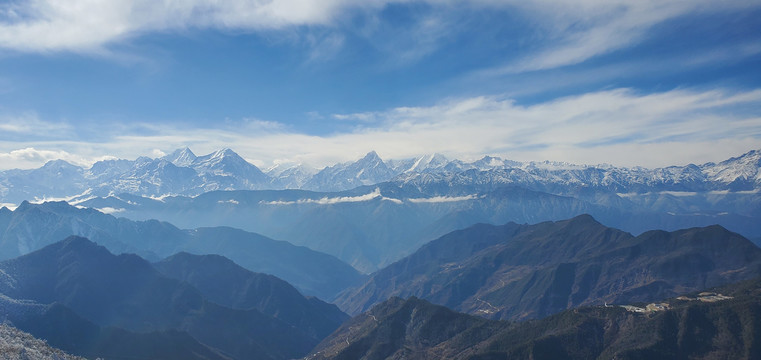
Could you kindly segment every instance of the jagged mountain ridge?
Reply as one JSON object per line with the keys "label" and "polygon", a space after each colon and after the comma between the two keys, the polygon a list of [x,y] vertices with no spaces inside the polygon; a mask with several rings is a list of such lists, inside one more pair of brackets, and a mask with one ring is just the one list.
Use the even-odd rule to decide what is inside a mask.
{"label": "jagged mountain ridge", "polygon": [[442,154],[429,154],[412,159],[384,161],[373,151],[357,161],[330,166],[316,172],[304,166],[274,167],[265,173],[230,149],[223,149],[207,155],[197,156],[187,147],[160,158],[141,157],[135,160],[107,160],[97,162],[88,169],[78,167],[61,160],[52,161],[37,170],[8,170],[0,172],[0,202],[17,204],[24,200],[97,196],[125,193],[143,196],[159,197],[169,195],[181,195],[194,196],[212,190],[252,190],[298,188],[319,191],[340,191],[390,181],[399,185],[431,188],[435,184],[445,184],[450,187],[481,185],[515,185],[558,194],[567,194],[579,187],[600,189],[619,193],[740,191],[758,191],[761,187],[761,151],[757,150],[717,163],[668,167],[655,169],[614,167],[606,165],[592,166],[550,162],[517,162],[488,156],[473,162],[446,159]]}
{"label": "jagged mountain ridge", "polygon": [[[756,279],[712,290],[732,298],[713,302],[672,299],[658,299],[670,305],[668,309],[647,314],[635,313],[618,306],[601,306],[576,308],[540,320],[516,323],[490,320],[457,312],[414,297],[406,299],[392,298],[353,318],[317,346],[305,359],[315,360],[340,359],[464,359],[476,360],[507,359],[753,359],[761,357],[761,339],[757,334],[761,311],[761,280]],[[697,298],[696,294],[690,294],[690,298]]]}
{"label": "jagged mountain ridge", "polygon": [[335,302],[349,314],[357,314],[392,296],[416,296],[456,310],[497,319],[523,320],[530,318],[541,318],[563,310],[585,305],[620,302],[651,301],[685,292],[761,276],[761,250],[748,240],[719,226],[687,229],[673,232],[651,231],[637,236],[602,225],[586,214],[569,220],[526,225],[511,223],[501,226],[483,224],[451,233],[427,244],[411,255],[375,273],[362,286],[345,291]]}

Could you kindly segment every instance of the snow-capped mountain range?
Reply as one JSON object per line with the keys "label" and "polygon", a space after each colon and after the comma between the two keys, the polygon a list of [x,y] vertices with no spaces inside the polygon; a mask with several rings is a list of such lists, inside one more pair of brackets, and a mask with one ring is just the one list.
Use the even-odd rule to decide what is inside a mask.
{"label": "snow-capped mountain range", "polygon": [[761,150],[755,150],[721,162],[650,169],[638,167],[630,168],[601,165],[594,166],[552,162],[520,162],[487,156],[472,162],[448,159],[440,154],[430,154],[411,159],[383,161],[374,150],[357,161],[338,164],[317,170],[304,166],[278,166],[262,171],[230,149],[224,149],[198,157],[187,147],[160,158],[141,157],[135,160],[109,160],[97,162],[91,168],[82,168],[60,160],[52,161],[37,169],[0,171],[0,203],[17,204],[24,200],[38,200],[108,195],[125,193],[150,197],[173,195],[195,196],[209,191],[226,190],[299,189],[330,192],[386,182],[391,182],[401,187],[424,189],[429,193],[447,193],[459,187],[477,188],[513,185],[559,194],[573,193],[585,188],[612,191],[620,194],[656,192],[760,191],[761,187]]}

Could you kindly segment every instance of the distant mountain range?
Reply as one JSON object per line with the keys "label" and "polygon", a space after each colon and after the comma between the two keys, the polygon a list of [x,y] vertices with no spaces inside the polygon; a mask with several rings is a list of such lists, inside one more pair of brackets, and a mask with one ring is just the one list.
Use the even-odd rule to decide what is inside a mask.
{"label": "distant mountain range", "polygon": [[302,167],[278,166],[263,172],[229,149],[198,157],[187,148],[158,159],[113,160],[98,162],[87,170],[57,160],[35,170],[9,170],[0,173],[0,201],[20,203],[21,199],[66,198],[70,203],[137,220],[159,219],[183,228],[231,226],[333,255],[363,272],[372,272],[409,254],[425,243],[449,232],[479,223],[503,224],[507,222],[526,223],[565,219],[582,214],[590,214],[607,225],[637,234],[654,229],[670,230],[718,224],[756,241],[761,241],[761,151],[755,150],[723,162],[653,169],[590,166],[545,162],[523,163],[491,157],[472,162],[450,160],[437,153],[413,159],[383,161],[374,151],[355,162],[334,165],[319,171]]}
{"label": "distant mountain range", "polygon": [[45,339],[52,345],[72,353],[89,357],[200,359],[289,359],[303,355],[348,318],[334,306],[304,297],[287,283],[274,277],[252,273],[219,256],[200,256],[184,253],[173,256],[153,265],[134,254],[113,255],[104,248],[80,237],[71,237],[21,257],[0,262],[0,287],[2,314],[18,328]]}
{"label": "distant mountain range", "polygon": [[181,251],[197,254],[216,254],[223,255],[252,271],[275,275],[293,284],[305,293],[329,300],[343,289],[360,281],[362,276],[349,265],[332,256],[282,241],[277,241],[261,235],[227,227],[212,227],[182,230],[168,223],[154,220],[144,221],[132,221],[125,218],[117,218],[92,209],[80,209],[63,202],[50,202],[42,204],[23,203],[13,211],[0,208],[0,260],[8,259],[37,250],[72,235],[84,236],[104,246],[114,253],[134,253],[154,261]]}
{"label": "distant mountain range", "polygon": [[544,317],[568,309],[593,304],[651,301],[705,288],[761,276],[761,250],[748,240],[719,226],[687,229],[673,232],[650,231],[637,236],[604,226],[586,214],[569,220],[526,225],[511,223],[501,226],[483,224],[453,232],[427,244],[411,255],[373,274],[363,286],[345,291],[335,302],[350,314],[357,314],[393,296],[405,297],[414,296],[460,311],[495,319],[521,320]]}
{"label": "distant mountain range", "polygon": [[761,313],[761,280],[756,279],[727,286],[713,290],[729,298],[712,302],[697,300],[697,294],[678,299],[659,299],[665,302],[647,313],[634,312],[616,305],[575,308],[540,320],[521,322],[496,321],[459,313],[414,297],[406,299],[392,298],[374,307],[369,311],[350,320],[319,345],[304,359],[317,360],[340,359],[461,359],[478,360],[501,359],[580,359],[761,359],[761,338],[757,334]]}
{"label": "distant mountain range", "polygon": [[436,188],[442,193],[451,193],[451,188],[466,188],[490,186],[513,185],[558,194],[570,194],[582,188],[610,191],[625,194],[659,193],[664,192],[758,191],[761,187],[761,150],[753,150],[741,156],[720,162],[700,165],[675,166],[654,169],[613,167],[608,165],[592,166],[552,162],[519,162],[487,156],[474,162],[447,159],[438,153],[412,159],[383,161],[374,150],[358,161],[333,165],[318,171],[299,165],[291,167],[277,166],[264,172],[228,148],[203,156],[196,156],[189,148],[183,148],[163,157],[154,159],[143,157],[133,160],[108,160],[97,162],[89,168],[81,168],[61,160],[51,161],[39,169],[27,170],[8,170],[0,172],[0,202],[17,204],[24,200],[74,198],[83,198],[123,193],[149,197],[161,197],[169,195],[195,196],[209,191],[226,190],[300,189],[327,192],[341,191],[389,181],[403,187],[425,188],[427,193]]}

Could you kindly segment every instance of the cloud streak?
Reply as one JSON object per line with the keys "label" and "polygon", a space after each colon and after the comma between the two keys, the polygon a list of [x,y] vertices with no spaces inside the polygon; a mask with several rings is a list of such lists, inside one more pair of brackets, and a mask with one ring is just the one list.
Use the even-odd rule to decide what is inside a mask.
{"label": "cloud streak", "polygon": [[[378,198],[385,199],[381,194],[379,189],[376,189],[372,192],[364,195],[344,197],[325,197],[318,199],[301,199],[293,201],[262,201],[261,204],[268,205],[286,205],[307,204],[330,205],[342,203],[350,203],[370,201]],[[390,200],[396,200],[395,198]]]}
{"label": "cloud streak", "polygon": [[254,31],[279,29],[295,26],[327,25],[340,14],[350,8],[371,8],[385,5],[386,1],[366,1],[361,3],[345,0],[293,0],[259,1],[232,0],[228,1],[200,0],[173,1],[169,0],[112,0],[108,1],[74,0],[61,1],[53,0],[31,0],[0,5],[0,46],[25,52],[69,51],[91,53],[102,52],[107,45],[120,42],[151,32],[184,31],[192,28]]}
{"label": "cloud streak", "polygon": [[[362,34],[372,45],[391,47],[384,51],[402,64],[414,62],[436,51],[456,27],[456,15],[481,10],[511,14],[520,13],[537,31],[532,36],[537,47],[524,57],[506,60],[506,65],[492,70],[498,73],[512,73],[548,69],[576,64],[594,57],[634,45],[646,38],[653,27],[665,21],[689,14],[734,11],[759,6],[756,2],[740,0],[715,1],[711,0],[671,1],[643,0],[540,0],[536,1],[508,0],[478,0],[466,2],[451,0],[368,0],[359,2],[348,0],[288,0],[256,1],[234,0],[225,1],[203,0],[116,0],[104,1],[82,0],[30,0],[0,4],[0,47],[22,52],[45,53],[62,51],[107,55],[109,47],[152,33],[180,33],[198,29],[257,32],[290,30],[297,28],[318,30],[304,34],[304,41],[311,46],[309,62],[332,58],[342,47],[347,34]],[[414,6],[423,4],[427,6],[404,31],[378,20],[383,9],[398,4]],[[352,25],[349,19],[358,14],[365,14],[361,25]],[[391,42],[382,39],[390,31],[396,34]]]}

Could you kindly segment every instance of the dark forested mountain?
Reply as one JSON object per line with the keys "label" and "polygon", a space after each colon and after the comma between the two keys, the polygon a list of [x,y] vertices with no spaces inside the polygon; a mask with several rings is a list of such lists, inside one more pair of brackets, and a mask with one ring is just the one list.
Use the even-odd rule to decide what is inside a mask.
{"label": "dark forested mountain", "polygon": [[[329,305],[317,302],[311,307],[302,307],[303,323],[309,323],[311,328],[302,329],[278,318],[260,312],[255,306],[242,309],[227,307],[208,300],[201,291],[186,282],[164,276],[149,263],[136,255],[113,255],[104,248],[80,237],[72,237],[26,255],[0,263],[0,293],[11,299],[22,299],[40,304],[58,304],[46,308],[41,319],[16,314],[13,320],[19,327],[37,336],[48,331],[44,337],[56,339],[85,333],[102,334],[100,327],[110,327],[137,333],[158,332],[177,344],[187,342],[190,346],[196,341],[211,354],[217,353],[237,359],[287,359],[303,355],[322,339],[316,332],[325,332],[337,323],[327,323],[331,318],[340,317]],[[287,303],[308,302],[295,290],[288,294],[274,294],[286,285],[281,283],[278,288],[259,288],[261,298],[278,296]],[[68,335],[69,326],[50,329],[55,323],[73,317],[69,313],[75,314],[87,322],[80,322],[74,335]],[[197,273],[191,260],[184,263],[186,274]],[[299,314],[283,314],[283,318],[296,322]],[[217,278],[217,282],[222,283],[229,280]],[[40,328],[45,322],[52,325]],[[289,295],[297,298],[289,301]],[[88,338],[81,341],[95,341]],[[239,269],[237,274],[245,274]]]}
{"label": "dark forested mountain", "polygon": [[[135,332],[113,327],[102,327],[80,316],[65,305],[58,304],[44,305],[1,298],[0,305],[6,313],[5,320],[52,345],[65,351],[92,359],[155,359],[202,360],[231,359],[218,351],[200,343],[185,331],[173,330],[142,332]],[[45,357],[37,357],[28,351],[20,359],[40,359]],[[16,311],[7,314],[9,307]],[[0,356],[4,359],[13,359],[13,357]],[[53,356],[51,359],[58,360],[62,358]]]}
{"label": "dark forested mountain", "polygon": [[714,290],[724,296],[703,296],[693,295],[651,305],[652,310],[634,311],[615,305],[579,308],[563,312],[543,319],[517,323],[491,320],[464,314],[412,297],[406,300],[392,298],[355,317],[318,345],[306,359],[514,359],[755,359],[761,357],[761,337],[758,330],[761,325],[761,280],[753,280]]}
{"label": "dark forested mountain", "polygon": [[592,304],[657,300],[685,292],[728,283],[761,275],[761,250],[748,240],[719,226],[681,230],[673,232],[650,231],[636,237],[628,233],[604,226],[586,214],[569,220],[528,225],[507,224],[502,226],[479,225],[449,234],[424,246],[413,254],[373,274],[363,286],[345,291],[337,300],[338,306],[350,313],[359,313],[392,296],[416,296],[456,310],[498,319],[516,319],[539,318],[571,308]]}
{"label": "dark forested mountain", "polygon": [[155,268],[165,276],[186,282],[199,290],[205,298],[220,305],[236,309],[256,309],[264,314],[272,316],[305,332],[318,339],[323,339],[349,318],[334,305],[326,303],[314,297],[307,298],[302,295],[292,286],[286,282],[271,275],[255,273],[241,267],[225,257],[217,255],[194,255],[182,252],[154,264]]}
{"label": "dark forested mountain", "polygon": [[36,250],[71,235],[83,236],[99,243],[115,253],[136,253],[148,259],[157,260],[181,251],[199,254],[218,254],[223,255],[252,271],[273,274],[293,284],[306,293],[328,299],[347,286],[360,280],[360,275],[356,270],[332,256],[252,233],[224,227],[202,228],[191,230],[181,230],[168,223],[153,220],[143,221],[133,221],[104,214],[93,209],[79,209],[62,202],[51,202],[37,205],[24,202],[14,211],[0,210],[0,259],[7,259]]}

